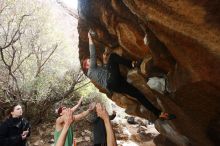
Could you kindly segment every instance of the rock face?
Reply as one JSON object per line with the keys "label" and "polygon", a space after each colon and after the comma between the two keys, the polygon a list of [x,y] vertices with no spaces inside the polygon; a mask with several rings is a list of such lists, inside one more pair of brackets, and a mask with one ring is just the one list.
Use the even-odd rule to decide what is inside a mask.
{"label": "rock face", "polygon": [[[78,24],[79,38],[79,60],[89,57],[87,33],[90,27],[98,34],[94,39],[98,55],[101,58],[105,46],[122,49],[122,56],[135,60],[138,59],[144,59],[141,68],[142,74],[129,71],[129,81],[147,96],[147,97],[154,105],[163,110],[176,114],[177,118],[176,120],[166,122],[156,121],[156,127],[162,135],[177,145],[204,145],[215,146],[220,145],[220,110],[219,106],[220,100],[220,48],[219,50],[220,42],[220,2],[216,0],[211,1],[205,0],[198,1],[194,0],[177,1],[171,0],[121,0],[79,0],[79,20]],[[126,109],[128,113],[144,117],[153,121],[155,118],[137,101],[134,98],[118,94],[108,95],[113,100],[118,104]],[[150,76],[152,67],[158,69],[157,75],[161,73],[165,79],[166,87],[166,92],[161,92],[150,88],[146,78]],[[126,69],[122,68],[123,73],[126,74]]]}

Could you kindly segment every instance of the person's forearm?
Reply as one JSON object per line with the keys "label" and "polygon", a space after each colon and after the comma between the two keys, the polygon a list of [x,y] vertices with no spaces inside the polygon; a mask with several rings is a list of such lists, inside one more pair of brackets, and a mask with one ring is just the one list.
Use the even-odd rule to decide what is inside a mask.
{"label": "person's forearm", "polygon": [[75,106],[71,108],[72,113],[73,112],[80,106],[81,102],[79,104],[78,102],[76,106],[75,104]]}
{"label": "person's forearm", "polygon": [[83,117],[87,116],[90,112],[91,111],[87,110],[82,113],[82,117]]}
{"label": "person's forearm", "polygon": [[90,58],[90,68],[95,68],[96,66],[96,49],[94,45],[95,44],[89,44]]}
{"label": "person's forearm", "polygon": [[69,126],[68,125],[64,125],[64,126],[61,133],[55,146],[64,146],[66,138],[67,133]]}
{"label": "person's forearm", "polygon": [[71,109],[72,112],[76,112],[75,111],[79,106],[81,104],[78,104],[73,107]]}
{"label": "person's forearm", "polygon": [[73,112],[81,105],[83,97],[81,97],[77,104],[76,106],[75,104],[75,106],[71,108],[72,113]]}
{"label": "person's forearm", "polygon": [[75,120],[78,121],[80,120],[89,114],[91,112],[88,110],[86,111],[85,111],[77,115],[75,115]]}
{"label": "person's forearm", "polygon": [[107,118],[108,119],[104,119],[105,126],[107,135],[107,146],[117,146],[116,140],[115,137],[111,123],[109,119]]}

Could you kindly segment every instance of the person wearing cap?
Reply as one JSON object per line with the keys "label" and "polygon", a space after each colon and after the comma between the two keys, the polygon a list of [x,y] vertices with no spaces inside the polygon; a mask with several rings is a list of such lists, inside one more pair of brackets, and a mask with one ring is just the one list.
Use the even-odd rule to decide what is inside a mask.
{"label": "person wearing cap", "polygon": [[[59,138],[59,136],[60,136],[65,124],[65,116],[66,112],[69,112],[69,108],[63,106],[58,109],[58,112],[57,112],[59,116],[56,120],[54,136],[55,144],[56,146],[56,143]],[[81,112],[80,114],[72,115],[75,123],[76,120],[77,121],[78,121],[84,118],[85,117],[94,109],[95,105],[94,103],[91,103],[89,107],[86,111]],[[69,127],[67,131],[65,142],[65,145],[63,146],[72,146],[73,142],[73,135],[74,137],[72,127],[73,126],[69,126]],[[78,103],[77,105],[70,109],[72,113],[78,108],[81,103],[82,99],[83,98],[81,98]]]}
{"label": "person wearing cap", "polygon": [[124,58],[120,56],[115,53],[111,53],[109,57],[108,56],[108,61],[104,61],[105,65],[101,66],[98,66],[97,64],[96,49],[91,36],[90,31],[88,34],[89,42],[89,44],[90,58],[88,58],[84,59],[82,65],[83,69],[86,73],[89,78],[97,83],[103,88],[110,92],[124,93],[129,95],[137,99],[144,107],[150,111],[157,117],[163,120],[170,120],[175,118],[175,115],[166,113],[167,112],[163,112],[157,108],[152,104],[148,100],[139,90],[126,81],[126,77],[125,79],[120,73],[119,64],[123,65],[131,69],[140,66],[140,62],[136,61],[132,61]]}

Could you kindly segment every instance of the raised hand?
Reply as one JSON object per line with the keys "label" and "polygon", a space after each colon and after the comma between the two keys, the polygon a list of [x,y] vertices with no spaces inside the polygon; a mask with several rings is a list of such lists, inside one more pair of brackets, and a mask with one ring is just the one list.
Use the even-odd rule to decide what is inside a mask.
{"label": "raised hand", "polygon": [[78,102],[79,105],[81,105],[83,99],[83,95]]}
{"label": "raised hand", "polygon": [[109,120],[109,116],[104,106],[103,108],[102,105],[99,103],[97,103],[96,106],[96,111],[98,116],[104,120]]}
{"label": "raised hand", "polygon": [[89,40],[92,40],[92,37],[90,32],[89,30],[88,35]]}
{"label": "raised hand", "polygon": [[64,115],[64,125],[69,126],[71,125],[74,120],[73,112],[72,112],[70,108],[69,108],[67,109],[66,110],[66,111]]}
{"label": "raised hand", "polygon": [[93,102],[89,105],[89,109],[87,110],[92,111],[93,111],[96,106],[96,104],[97,103]]}

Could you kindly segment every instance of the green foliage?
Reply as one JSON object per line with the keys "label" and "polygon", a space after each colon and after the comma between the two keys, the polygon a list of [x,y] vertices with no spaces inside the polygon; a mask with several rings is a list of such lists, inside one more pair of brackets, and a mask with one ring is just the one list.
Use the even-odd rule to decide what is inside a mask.
{"label": "green foliage", "polygon": [[[35,0],[30,1],[24,0],[7,0],[3,1],[0,1],[1,6],[0,21],[1,25],[0,30],[0,45],[1,47],[8,43],[17,29],[21,33],[16,35],[19,39],[11,45],[3,50],[4,57],[7,64],[10,64],[14,60],[11,69],[15,78],[16,78],[17,82],[9,75],[9,71],[3,61],[0,61],[1,68],[0,73],[0,79],[4,80],[0,82],[0,86],[3,87],[0,92],[4,95],[0,96],[6,100],[8,97],[12,100],[10,96],[19,90],[22,94],[22,99],[33,100],[42,100],[48,98],[52,89],[58,90],[60,94],[64,93],[71,84],[66,84],[65,78],[70,78],[72,84],[74,82],[73,78],[75,74],[66,74],[66,72],[73,70],[71,65],[72,58],[67,58],[63,50],[66,48],[72,48],[69,42],[65,40],[64,34],[56,29],[56,24],[51,8],[47,2]],[[3,90],[3,89],[12,93],[8,95],[4,94]],[[14,51],[16,56],[12,57],[13,51]],[[22,16],[25,16],[22,22],[21,23]],[[79,67],[75,67],[75,71],[79,69]],[[15,49],[15,52],[12,48],[12,45]],[[15,87],[17,83],[18,88]]]}
{"label": "green foliage", "polygon": [[[89,79],[87,79],[82,82],[76,85],[76,89],[78,89],[76,92],[80,95],[86,97],[92,92],[98,92],[98,89],[91,83]],[[84,85],[86,84],[87,85],[82,88],[79,88]]]}
{"label": "green foliage", "polygon": [[[74,43],[70,41],[62,31],[56,27],[56,23],[60,20],[55,19],[53,11],[54,10],[51,6],[50,1],[45,1],[33,0],[29,1],[25,0],[8,0],[2,1],[0,0],[0,54],[1,52],[0,61],[0,102],[12,101],[16,98],[21,100],[25,106],[26,116],[32,118],[32,120],[38,122],[42,120],[46,113],[52,112],[55,103],[64,102],[73,105],[78,98],[76,97],[85,96],[84,100],[88,103],[92,100],[97,99],[108,107],[108,100],[104,94],[98,94],[98,90],[94,86],[82,73],[79,68],[79,64],[73,61],[73,57],[69,57],[71,54],[76,52],[73,47],[77,45],[74,39]],[[97,96],[92,96],[96,94],[97,93]]]}

